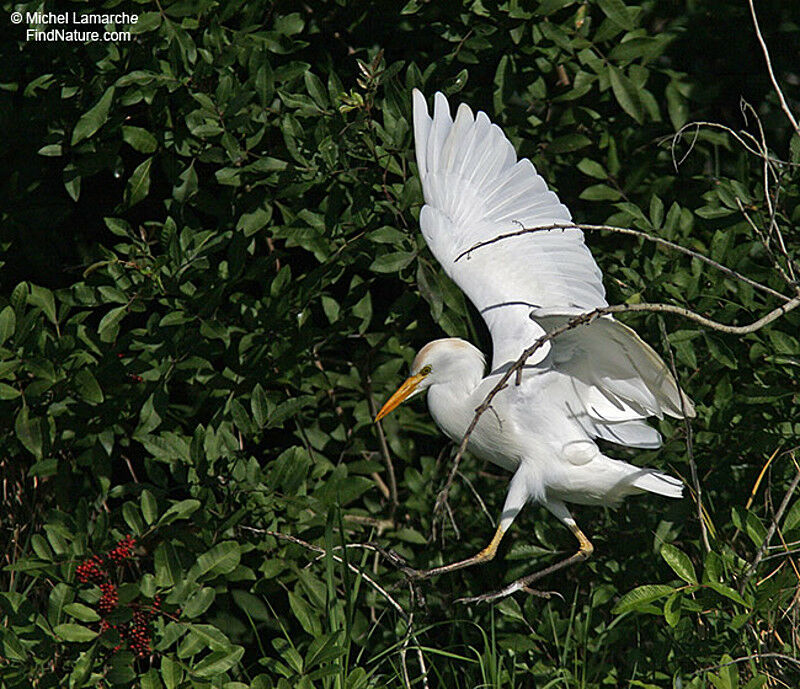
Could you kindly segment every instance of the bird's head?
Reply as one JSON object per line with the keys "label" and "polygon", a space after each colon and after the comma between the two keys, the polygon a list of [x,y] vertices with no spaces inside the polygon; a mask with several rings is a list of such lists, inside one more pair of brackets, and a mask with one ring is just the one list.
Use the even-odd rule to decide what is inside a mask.
{"label": "bird's head", "polygon": [[476,383],[481,379],[485,365],[483,354],[471,344],[458,338],[445,338],[430,342],[419,351],[411,366],[410,375],[393,395],[387,401],[376,416],[375,421],[379,421],[403,402],[433,385],[443,383],[469,381],[477,377]]}

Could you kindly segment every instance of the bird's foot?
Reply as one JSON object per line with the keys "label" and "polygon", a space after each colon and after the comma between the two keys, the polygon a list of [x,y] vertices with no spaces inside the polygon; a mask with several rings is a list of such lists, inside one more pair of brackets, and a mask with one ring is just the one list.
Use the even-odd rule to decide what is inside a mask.
{"label": "bird's foot", "polygon": [[555,596],[564,600],[562,595],[556,591],[542,591],[530,588],[525,583],[525,579],[523,578],[512,583],[500,590],[476,596],[460,598],[454,602],[464,604],[490,602],[505,598],[520,590],[534,596],[542,598],[547,600]]}

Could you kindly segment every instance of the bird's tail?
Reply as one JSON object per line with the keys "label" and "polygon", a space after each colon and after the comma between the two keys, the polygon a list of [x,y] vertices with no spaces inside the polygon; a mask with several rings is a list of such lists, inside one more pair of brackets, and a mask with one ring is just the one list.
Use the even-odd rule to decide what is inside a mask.
{"label": "bird's tail", "polygon": [[681,481],[676,478],[652,469],[641,469],[641,475],[635,478],[631,485],[635,488],[667,497],[676,498],[682,498],[683,486]]}

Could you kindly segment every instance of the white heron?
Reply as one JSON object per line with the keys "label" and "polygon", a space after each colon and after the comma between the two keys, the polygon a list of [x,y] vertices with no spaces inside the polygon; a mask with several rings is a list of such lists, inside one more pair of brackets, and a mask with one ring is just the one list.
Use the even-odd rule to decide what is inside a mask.
{"label": "white heron", "polygon": [[[493,350],[490,372],[485,376],[485,356],[472,344],[454,337],[426,343],[412,363],[410,376],[378,412],[376,422],[405,400],[426,390],[430,413],[441,430],[456,443],[461,441],[478,407],[503,374],[536,339],[580,314],[607,305],[601,272],[585,244],[582,231],[576,227],[528,233],[486,245],[457,260],[461,254],[477,244],[523,228],[571,224],[571,215],[527,159],[518,160],[511,143],[483,111],[474,116],[469,106],[461,104],[453,121],[446,97],[436,92],[432,119],[421,91],[413,90],[413,113],[416,156],[425,202],[420,214],[420,228],[430,249],[452,280],[463,290],[481,314],[491,334]],[[527,361],[519,386],[512,382],[496,396],[468,439],[468,451],[513,473],[495,535],[486,548],[471,558],[416,574],[425,578],[493,559],[503,536],[526,502],[539,502],[566,525],[579,541],[579,550],[571,557],[514,582],[501,591],[468,600],[483,600],[508,595],[546,574],[589,557],[594,549],[571,515],[566,503],[613,506],[629,495],[648,492],[672,498],[682,497],[682,481],[654,469],[638,467],[602,454],[597,438],[628,447],[650,449],[661,446],[661,435],[644,420],[651,416],[694,417],[692,401],[682,392],[664,362],[632,329],[607,315],[565,332],[546,343]]]}

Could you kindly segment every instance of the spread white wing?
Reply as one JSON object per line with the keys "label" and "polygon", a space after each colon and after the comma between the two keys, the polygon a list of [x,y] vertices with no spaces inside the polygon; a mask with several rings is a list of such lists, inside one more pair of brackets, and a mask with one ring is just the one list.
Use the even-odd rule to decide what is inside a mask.
{"label": "spread white wing", "polygon": [[[421,230],[430,249],[444,269],[480,311],[489,328],[493,343],[492,371],[512,362],[544,332],[565,322],[570,316],[607,305],[601,272],[585,244],[582,231],[577,228],[543,230],[498,241],[458,257],[477,244],[520,229],[570,224],[572,216],[526,158],[519,161],[510,142],[482,111],[475,116],[467,105],[460,105],[454,121],[445,95],[436,93],[432,119],[422,93],[415,89],[413,95],[414,130],[417,161],[425,202],[420,215]],[[654,446],[658,434],[639,420],[649,415],[683,416],[678,386],[659,356],[631,330],[608,316],[571,331],[542,347],[528,363],[555,367],[573,379],[582,414],[599,426],[592,431],[597,437],[617,436],[643,446]],[[683,409],[693,415],[691,403],[684,395]]]}

